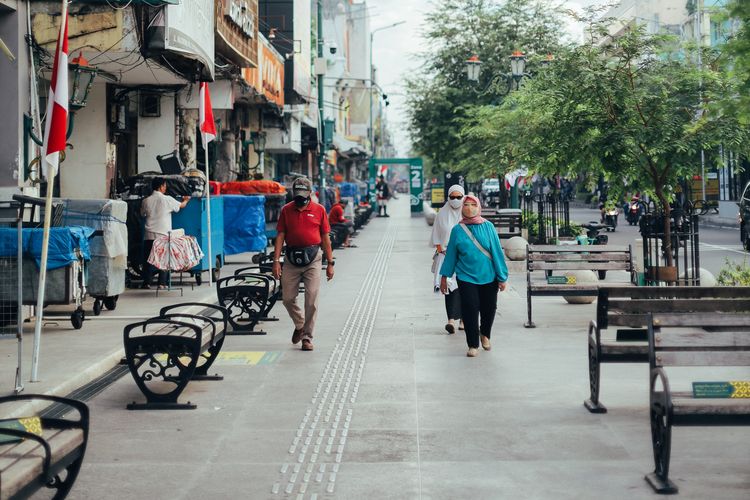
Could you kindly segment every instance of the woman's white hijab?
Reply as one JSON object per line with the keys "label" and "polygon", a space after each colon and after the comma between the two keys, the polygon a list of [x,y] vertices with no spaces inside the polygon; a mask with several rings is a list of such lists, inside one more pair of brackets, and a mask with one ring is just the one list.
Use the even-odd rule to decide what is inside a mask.
{"label": "woman's white hijab", "polygon": [[[446,200],[446,202],[437,215],[433,226],[431,238],[431,246],[441,245],[444,249],[447,247],[452,229],[456,226],[462,217],[460,204],[457,209],[450,206],[450,200]],[[460,185],[452,185],[448,191],[449,195],[458,191],[461,195],[465,195],[465,189]]]}
{"label": "woman's white hijab", "polygon": [[[433,227],[430,243],[433,248],[439,245],[445,250],[448,245],[452,229],[458,224],[462,217],[462,204],[458,204],[457,208],[451,207],[450,200],[446,200],[446,202],[436,217]],[[433,260],[434,285],[434,289],[439,290],[441,277],[440,272],[440,268],[444,259],[444,255],[436,253]],[[460,185],[452,185],[448,191],[448,195],[457,192],[465,196],[465,189]],[[457,283],[454,276],[448,279],[448,287],[451,292],[457,288]]]}

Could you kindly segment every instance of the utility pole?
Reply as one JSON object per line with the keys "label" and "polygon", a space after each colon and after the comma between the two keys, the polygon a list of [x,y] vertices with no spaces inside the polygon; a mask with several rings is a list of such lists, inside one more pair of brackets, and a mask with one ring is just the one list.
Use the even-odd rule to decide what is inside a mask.
{"label": "utility pole", "polygon": [[[319,172],[319,200],[320,204],[325,206],[326,197],[325,154],[325,134],[323,129],[324,123],[324,75],[317,75],[318,97],[318,124],[319,150],[318,154]],[[317,0],[317,55],[319,59],[323,58],[324,45],[323,34],[323,0]]]}
{"label": "utility pole", "polygon": [[[696,0],[696,10],[694,13],[694,32],[697,39],[698,49],[698,63],[699,71],[702,71],[703,67],[702,57],[703,41],[702,27],[703,17],[704,0]],[[705,150],[701,147],[701,176],[702,198],[705,202],[707,199],[706,188],[705,155]],[[702,102],[702,77],[701,79],[701,104]]]}

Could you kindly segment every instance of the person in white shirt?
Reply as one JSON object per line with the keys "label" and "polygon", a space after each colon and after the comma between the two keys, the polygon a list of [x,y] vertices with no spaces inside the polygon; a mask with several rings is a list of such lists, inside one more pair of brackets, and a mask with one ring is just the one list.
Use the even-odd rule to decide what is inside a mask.
{"label": "person in white shirt", "polygon": [[153,193],[142,202],[141,209],[141,214],[145,219],[144,245],[142,273],[143,283],[141,287],[149,290],[154,273],[159,272],[159,287],[166,286],[167,272],[159,271],[147,261],[153,247],[154,240],[160,236],[167,235],[172,229],[172,213],[177,212],[188,204],[191,196],[183,196],[181,203],[171,196],[166,196],[167,184],[165,178],[157,177],[152,180]]}

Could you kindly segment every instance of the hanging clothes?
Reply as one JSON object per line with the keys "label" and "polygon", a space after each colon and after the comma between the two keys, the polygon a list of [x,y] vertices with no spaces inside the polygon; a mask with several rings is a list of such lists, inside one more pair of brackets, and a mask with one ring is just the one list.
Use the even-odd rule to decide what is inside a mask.
{"label": "hanging clothes", "polygon": [[148,258],[148,262],[161,271],[187,271],[198,265],[204,256],[204,254],[194,237],[185,235],[172,235],[171,238],[167,235],[155,238],[151,253]]}

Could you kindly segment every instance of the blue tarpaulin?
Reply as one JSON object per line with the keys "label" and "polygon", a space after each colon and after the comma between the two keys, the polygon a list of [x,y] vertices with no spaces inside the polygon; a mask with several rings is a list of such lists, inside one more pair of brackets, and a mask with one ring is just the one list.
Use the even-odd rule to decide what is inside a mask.
{"label": "blue tarpaulin", "polygon": [[222,195],[224,202],[224,250],[226,255],[233,255],[248,252],[258,252],[264,249],[267,243],[264,205],[266,199],[262,196],[230,195]]}
{"label": "blue tarpaulin", "polygon": [[[91,256],[89,245],[89,239],[94,232],[92,228],[81,226],[68,226],[50,228],[50,234],[48,254],[48,271],[64,267],[78,260],[77,250],[81,254],[84,260],[90,260]],[[22,242],[22,250],[24,254],[33,257],[38,267],[41,265],[41,258],[43,238],[43,228],[36,229],[23,229]],[[0,257],[10,257],[15,258],[17,254],[17,230],[13,228],[0,228]]]}

